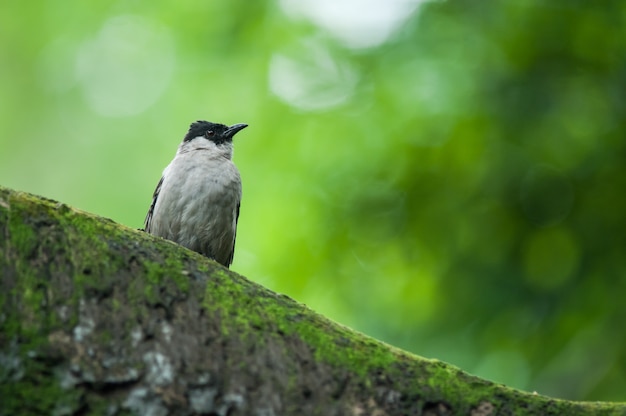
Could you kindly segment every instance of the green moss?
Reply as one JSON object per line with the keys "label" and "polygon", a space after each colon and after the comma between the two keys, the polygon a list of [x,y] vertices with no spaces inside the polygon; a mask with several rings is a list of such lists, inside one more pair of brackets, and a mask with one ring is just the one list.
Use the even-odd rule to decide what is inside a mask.
{"label": "green moss", "polygon": [[144,287],[143,291],[143,295],[142,299],[146,301],[151,304],[155,304],[158,302],[159,296],[159,291],[157,286],[155,285],[146,284]]}
{"label": "green moss", "polygon": [[[60,203],[50,207],[53,211],[52,213],[62,229],[67,231],[66,236],[67,240],[63,243],[73,247],[80,247],[80,255],[71,258],[72,267],[79,286],[88,285],[97,289],[97,279],[92,279],[92,275],[110,275],[124,266],[122,256],[110,256],[108,262],[102,262],[102,253],[111,252],[110,241],[118,241],[128,229],[109,220],[70,209]],[[74,249],[71,253],[78,253]]]}
{"label": "green moss", "polygon": [[268,326],[276,327],[276,336],[297,336],[310,345],[315,346],[315,359],[331,365],[350,369],[356,373],[363,376],[373,369],[384,368],[397,359],[389,348],[378,347],[378,343],[357,332],[344,327],[340,327],[310,310],[303,305],[294,304],[290,299],[277,296],[268,296],[259,286],[244,279],[239,279],[221,270],[212,273],[212,278],[205,290],[203,306],[207,311],[219,314],[222,335],[229,336],[234,332],[242,339],[249,339],[256,343],[263,342],[263,338],[258,338],[258,332],[269,333]]}
{"label": "green moss", "polygon": [[[25,380],[13,383],[4,383],[0,384],[0,397],[2,397],[2,413],[8,415],[46,415],[58,413],[63,414],[72,414],[80,408],[80,392],[63,390],[59,387],[57,382],[51,374],[39,374],[34,370],[30,372]],[[65,409],[69,410],[61,412]]]}
{"label": "green moss", "polygon": [[38,239],[36,234],[32,227],[22,222],[21,215],[10,215],[9,232],[12,247],[16,250],[17,258],[27,259],[31,256],[38,243]]}
{"label": "green moss", "polygon": [[23,216],[19,210],[23,204],[16,204],[17,208],[12,203],[12,208],[9,214],[8,233],[9,240],[8,245],[11,249],[11,257],[10,261],[14,261],[18,277],[16,284],[16,289],[24,294],[23,300],[31,310],[38,310],[42,299],[41,293],[37,290],[38,282],[28,264],[28,259],[33,258],[38,242],[37,235],[31,226],[22,220]]}
{"label": "green moss", "polygon": [[177,288],[184,293],[188,293],[190,284],[188,276],[180,272],[184,269],[182,260],[174,254],[168,256],[161,262],[144,261],[143,264],[145,271],[144,275],[145,285],[143,293],[149,302],[155,302],[158,296],[159,288],[168,283],[173,282]]}
{"label": "green moss", "polygon": [[[65,414],[72,414],[80,408],[81,397],[82,393],[78,390],[64,390],[60,385],[56,374],[52,369],[51,362],[54,358],[45,355],[47,340],[40,332],[32,331],[20,331],[21,345],[13,351],[9,349],[7,358],[13,363],[12,368],[5,367],[0,378],[0,395],[2,402],[0,413],[8,415],[39,415],[60,413]],[[18,333],[6,334],[14,338]]]}
{"label": "green moss", "polygon": [[165,258],[164,265],[165,272],[170,279],[176,284],[177,288],[185,293],[189,292],[189,277],[181,272],[184,268],[183,263],[181,259],[175,255],[171,255]]}
{"label": "green moss", "polygon": [[161,284],[163,275],[163,271],[160,264],[155,262],[148,261],[144,261],[143,266],[145,270],[144,279],[148,282],[152,284],[156,285]]}
{"label": "green moss", "polygon": [[[166,256],[162,262],[158,262],[144,261],[143,265],[146,271],[145,277],[147,281],[156,286],[160,286],[169,282],[173,282],[176,286],[177,289],[184,293],[189,293],[189,276],[184,271],[183,260],[179,257],[180,253],[174,251]],[[149,291],[146,293],[152,298],[154,294]]]}
{"label": "green moss", "polygon": [[199,263],[197,266],[199,272],[206,274],[208,274],[209,270],[210,270],[207,264],[205,263]]}
{"label": "green moss", "polygon": [[159,263],[149,261],[145,261],[143,265],[146,271],[145,278],[145,283],[143,287],[142,296],[144,298],[151,303],[155,303],[158,299],[158,288],[161,283],[163,276],[163,272]]}
{"label": "green moss", "polygon": [[[316,346],[315,355],[316,360],[330,364],[334,366],[351,369],[356,374],[364,376],[374,369],[386,368],[397,359],[390,350],[381,346],[364,335],[345,327],[340,327],[338,331],[333,331],[331,325],[336,325],[317,315],[314,320],[303,320],[285,332],[299,335],[307,344]],[[314,314],[311,310],[307,313]],[[281,316],[280,321],[285,320]]]}
{"label": "green moss", "polygon": [[98,332],[100,339],[98,343],[100,345],[107,345],[112,341],[114,337],[110,331],[103,330],[99,331]]}
{"label": "green moss", "polygon": [[248,332],[247,330],[249,326],[244,316],[239,316],[235,303],[238,301],[242,290],[242,286],[233,285],[232,282],[222,270],[218,270],[213,273],[212,279],[206,286],[205,291],[205,295],[202,302],[202,306],[211,313],[218,313],[220,317],[220,332],[226,336],[230,335],[230,330],[234,327],[241,330],[239,333],[243,335]]}

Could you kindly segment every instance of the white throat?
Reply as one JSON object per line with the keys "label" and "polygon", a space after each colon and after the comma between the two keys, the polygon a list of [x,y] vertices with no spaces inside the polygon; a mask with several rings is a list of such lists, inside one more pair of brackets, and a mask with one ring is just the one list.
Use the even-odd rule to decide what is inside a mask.
{"label": "white throat", "polygon": [[233,151],[233,145],[232,141],[227,141],[220,144],[219,145],[212,141],[202,136],[198,136],[189,141],[181,143],[177,151],[177,154],[182,154],[195,151],[207,152],[212,156],[219,157],[223,157],[227,159],[232,159]]}

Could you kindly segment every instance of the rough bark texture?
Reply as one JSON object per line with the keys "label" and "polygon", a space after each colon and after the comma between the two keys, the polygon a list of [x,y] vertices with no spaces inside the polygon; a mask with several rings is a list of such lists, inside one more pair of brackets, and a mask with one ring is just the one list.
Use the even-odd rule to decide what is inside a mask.
{"label": "rough bark texture", "polygon": [[484,415],[626,415],[625,404],[569,402],[522,392],[473,377],[447,364],[414,356],[337,324],[285,296],[278,295],[197,254],[172,243],[42,198],[0,187],[0,414],[73,415],[97,414],[182,415]]}

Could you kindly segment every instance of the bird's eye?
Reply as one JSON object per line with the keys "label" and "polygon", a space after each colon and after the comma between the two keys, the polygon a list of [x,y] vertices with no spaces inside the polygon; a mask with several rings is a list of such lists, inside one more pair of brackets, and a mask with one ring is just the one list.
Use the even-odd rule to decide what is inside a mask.
{"label": "bird's eye", "polygon": [[209,137],[214,135],[214,131],[210,130],[205,133],[206,137]]}

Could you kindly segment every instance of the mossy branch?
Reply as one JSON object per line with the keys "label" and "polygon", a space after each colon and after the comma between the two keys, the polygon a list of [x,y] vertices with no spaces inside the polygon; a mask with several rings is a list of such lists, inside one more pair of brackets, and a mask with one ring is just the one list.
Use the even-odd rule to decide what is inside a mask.
{"label": "mossy branch", "polygon": [[287,297],[272,292],[203,257],[177,245],[50,200],[0,187],[0,414],[98,414],[309,415],[626,415],[625,404],[568,402],[519,391],[474,377],[444,363],[414,356],[335,323]]}

